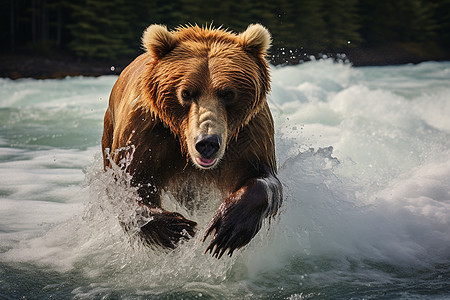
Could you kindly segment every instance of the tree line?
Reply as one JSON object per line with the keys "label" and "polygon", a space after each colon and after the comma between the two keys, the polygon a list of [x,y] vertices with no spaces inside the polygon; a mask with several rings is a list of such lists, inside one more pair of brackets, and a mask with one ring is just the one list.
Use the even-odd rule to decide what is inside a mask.
{"label": "tree line", "polygon": [[171,30],[181,24],[192,24],[220,26],[236,32],[243,31],[251,23],[261,23],[269,29],[273,36],[273,51],[284,51],[284,49],[300,49],[306,53],[345,51],[354,47],[374,47],[397,43],[420,45],[425,49],[438,48],[442,51],[450,51],[450,0],[304,0],[241,0],[237,1],[199,0],[8,0],[0,0],[0,48],[1,53],[23,51],[47,53],[57,50],[69,52],[78,57],[112,60],[133,57],[141,52],[140,37],[146,26],[155,23],[166,24]]}

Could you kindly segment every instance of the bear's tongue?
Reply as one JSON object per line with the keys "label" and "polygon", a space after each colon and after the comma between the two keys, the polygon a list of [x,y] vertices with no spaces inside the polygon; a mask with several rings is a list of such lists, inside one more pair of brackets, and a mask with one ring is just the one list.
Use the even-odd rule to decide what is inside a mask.
{"label": "bear's tongue", "polygon": [[201,158],[197,158],[198,163],[203,166],[208,167],[206,166],[210,166],[217,160],[215,159],[209,159]]}

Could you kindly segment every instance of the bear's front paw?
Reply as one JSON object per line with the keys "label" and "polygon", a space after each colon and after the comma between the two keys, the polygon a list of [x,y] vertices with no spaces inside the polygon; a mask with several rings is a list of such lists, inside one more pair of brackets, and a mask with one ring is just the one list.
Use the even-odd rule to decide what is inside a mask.
{"label": "bear's front paw", "polygon": [[197,223],[185,218],[180,213],[163,211],[162,212],[150,214],[152,218],[148,223],[141,227],[141,236],[146,243],[150,246],[153,245],[157,245],[172,249],[175,248],[181,239],[188,239],[194,236]]}
{"label": "bear's front paw", "polygon": [[254,207],[249,207],[248,203],[237,202],[227,199],[222,204],[211,221],[207,230],[204,236],[203,241],[214,231],[214,235],[205,253],[209,251],[214,257],[219,258],[228,250],[228,255],[231,256],[235,250],[245,246],[254,237],[261,227],[262,223],[262,210]]}

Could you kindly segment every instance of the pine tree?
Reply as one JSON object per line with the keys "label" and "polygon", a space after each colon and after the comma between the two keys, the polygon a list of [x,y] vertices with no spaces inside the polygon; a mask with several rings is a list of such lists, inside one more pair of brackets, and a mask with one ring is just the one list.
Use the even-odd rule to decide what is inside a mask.
{"label": "pine tree", "polygon": [[116,59],[121,57],[135,54],[137,49],[134,48],[133,35],[130,25],[129,20],[132,19],[125,9],[125,0],[113,0],[109,1],[95,0],[79,0],[71,4],[72,16],[76,22],[70,25],[69,29],[72,35],[72,40],[69,44],[70,49],[78,56],[84,56],[90,58]]}
{"label": "pine tree", "polygon": [[361,33],[366,39],[368,46],[379,45],[400,42],[420,42],[429,41],[435,39],[435,35],[438,27],[434,18],[433,11],[433,7],[428,0],[400,0],[396,1],[384,0],[380,0],[376,3],[370,0],[361,0],[361,13],[362,17],[361,24],[362,24]]}
{"label": "pine tree", "polygon": [[356,11],[357,0],[327,0],[324,5],[323,8],[327,31],[327,45],[332,49],[343,49],[348,47],[351,45],[356,45],[362,40],[357,29],[359,29]]}
{"label": "pine tree", "polygon": [[432,14],[432,7],[427,1],[419,0],[403,0],[396,3],[397,9],[402,12],[398,17],[398,18],[401,23],[402,24],[398,27],[402,29],[400,38],[405,41],[424,42],[433,40],[435,36],[436,24]]}
{"label": "pine tree", "polygon": [[434,19],[436,23],[435,34],[435,40],[441,45],[448,51],[450,51],[450,0],[432,0],[432,7]]}
{"label": "pine tree", "polygon": [[313,52],[323,50],[326,44],[327,34],[323,10],[323,0],[298,0],[293,2],[293,6],[289,13],[289,20],[293,25],[293,29],[291,32],[292,36],[291,41],[291,46],[300,48],[304,50]]}

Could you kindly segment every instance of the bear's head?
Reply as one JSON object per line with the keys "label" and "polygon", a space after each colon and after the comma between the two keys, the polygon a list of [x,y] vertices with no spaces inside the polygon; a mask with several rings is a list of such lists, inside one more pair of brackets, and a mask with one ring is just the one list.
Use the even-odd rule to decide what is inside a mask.
{"label": "bear's head", "polygon": [[145,106],[179,138],[183,152],[187,154],[195,165],[203,170],[216,167],[225,154],[227,146],[231,139],[237,138],[238,134],[263,107],[270,85],[269,70],[265,57],[270,46],[271,38],[267,29],[260,24],[249,25],[245,31],[239,34],[234,34],[223,29],[201,28],[197,26],[181,27],[174,31],[168,31],[164,26],[152,25],[145,30],[142,39],[143,45],[151,59],[140,79],[140,87]]}

